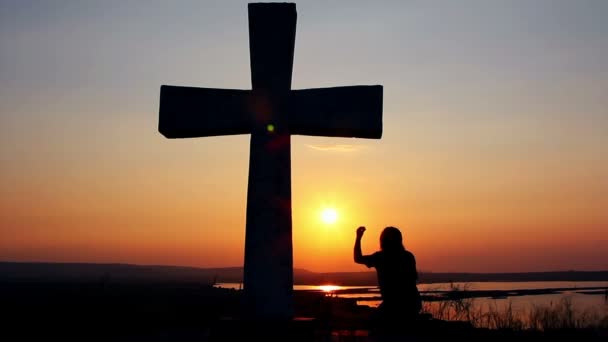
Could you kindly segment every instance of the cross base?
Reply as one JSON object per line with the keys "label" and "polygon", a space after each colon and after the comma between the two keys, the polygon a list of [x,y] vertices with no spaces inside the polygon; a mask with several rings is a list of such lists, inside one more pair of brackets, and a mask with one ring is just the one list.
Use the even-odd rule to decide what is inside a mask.
{"label": "cross base", "polygon": [[310,317],[296,317],[286,320],[265,320],[247,319],[235,317],[224,317],[219,319],[210,331],[210,341],[295,341],[308,342],[317,340],[317,320]]}

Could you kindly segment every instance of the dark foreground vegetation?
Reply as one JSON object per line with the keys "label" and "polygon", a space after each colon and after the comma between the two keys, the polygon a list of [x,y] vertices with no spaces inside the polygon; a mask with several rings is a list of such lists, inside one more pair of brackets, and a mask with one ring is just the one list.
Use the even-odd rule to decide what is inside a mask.
{"label": "dark foreground vegetation", "polygon": [[[216,288],[210,285],[193,282],[120,282],[103,279],[96,281],[64,281],[39,279],[35,281],[0,281],[0,300],[3,319],[0,340],[15,341],[77,340],[82,341],[204,341],[269,340],[283,339],[295,341],[369,341],[382,340],[382,336],[370,336],[369,318],[374,309],[356,305],[356,300],[339,298],[318,292],[297,291],[295,298],[296,316],[302,319],[284,324],[263,324],[239,319],[240,291]],[[503,323],[490,327],[483,327],[476,320],[468,321],[461,318],[447,320],[437,316],[450,312],[458,312],[457,304],[464,305],[463,299],[457,298],[445,305],[448,311],[438,311],[422,316],[413,326],[401,325],[390,335],[412,334],[419,340],[435,341],[442,338],[476,340],[509,341],[513,340],[552,341],[559,337],[579,341],[605,341],[608,336],[608,320],[585,328],[583,324],[569,324],[568,317],[560,317],[550,312],[538,318],[541,325],[531,328],[520,325],[497,312],[494,321]],[[542,325],[542,319],[557,323],[561,319],[564,324]],[[465,305],[459,310],[466,313]],[[561,315],[569,315],[566,310]]]}

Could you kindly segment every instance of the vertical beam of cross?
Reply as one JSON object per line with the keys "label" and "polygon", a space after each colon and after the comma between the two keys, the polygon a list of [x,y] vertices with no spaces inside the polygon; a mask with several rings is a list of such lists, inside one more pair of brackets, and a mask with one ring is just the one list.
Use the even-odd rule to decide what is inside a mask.
{"label": "vertical beam of cross", "polygon": [[288,129],[285,100],[291,89],[292,70],[296,23],[296,13],[295,4],[269,7],[264,4],[249,4],[249,30],[253,111],[247,203],[243,294],[247,313],[258,317],[289,318],[293,313],[292,303],[293,277],[290,146],[290,137]]}

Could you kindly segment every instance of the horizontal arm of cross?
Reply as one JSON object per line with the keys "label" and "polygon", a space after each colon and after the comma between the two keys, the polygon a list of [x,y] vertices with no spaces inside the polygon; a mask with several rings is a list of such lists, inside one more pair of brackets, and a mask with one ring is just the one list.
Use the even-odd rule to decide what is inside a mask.
{"label": "horizontal arm of cross", "polygon": [[292,91],[289,115],[289,129],[291,134],[336,137],[351,137],[380,139],[382,135],[382,105],[383,87],[379,85],[372,86],[353,86],[326,88],[296,90]]}
{"label": "horizontal arm of cross", "polygon": [[160,92],[159,125],[159,132],[168,138],[184,138],[240,134],[246,134],[251,133],[250,116],[247,107],[250,90],[239,90],[206,88],[171,86],[163,85]]}
{"label": "horizontal arm of cross", "polygon": [[[382,138],[382,104],[383,86],[374,86],[356,86],[310,89],[287,91],[281,101],[284,105],[282,112],[276,114],[284,117],[276,122],[288,122],[287,132],[291,134],[335,137]],[[166,138],[184,138],[252,133],[254,125],[260,122],[260,104],[265,102],[261,96],[249,90],[238,90],[171,86],[163,85],[161,89],[159,117],[159,130]],[[261,121],[273,123],[272,116]]]}

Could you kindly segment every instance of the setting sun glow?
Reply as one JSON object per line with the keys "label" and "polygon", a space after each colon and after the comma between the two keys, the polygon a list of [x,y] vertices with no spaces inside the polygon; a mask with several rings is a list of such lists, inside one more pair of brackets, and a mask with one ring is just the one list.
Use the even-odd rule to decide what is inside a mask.
{"label": "setting sun glow", "polygon": [[332,224],[336,222],[338,218],[338,214],[336,210],[332,208],[326,208],[321,211],[321,218],[322,222],[328,224]]}

